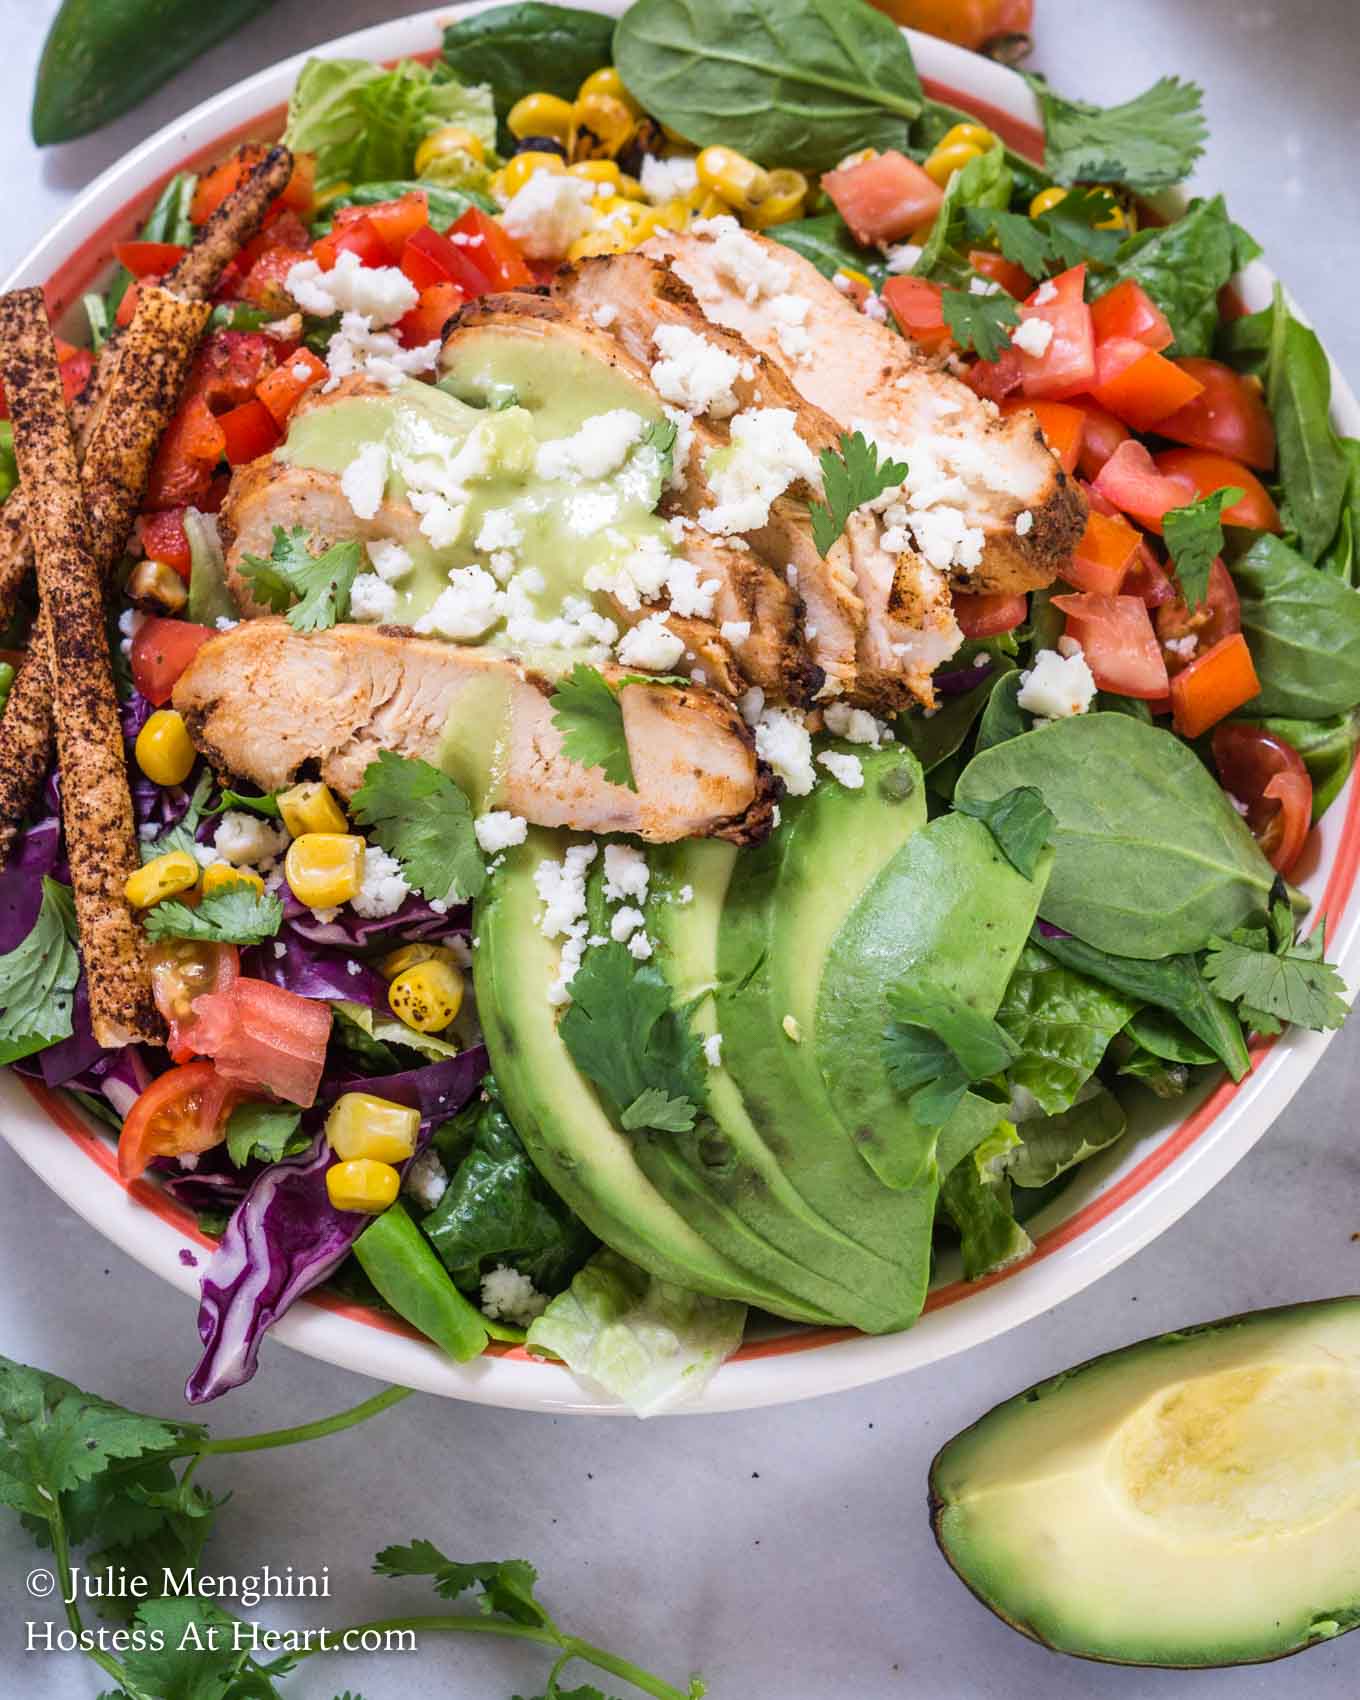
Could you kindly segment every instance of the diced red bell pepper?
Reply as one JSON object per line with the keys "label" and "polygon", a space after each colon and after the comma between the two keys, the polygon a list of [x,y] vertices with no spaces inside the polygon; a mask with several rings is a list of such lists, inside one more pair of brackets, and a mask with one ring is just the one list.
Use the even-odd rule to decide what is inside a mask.
{"label": "diced red bell pepper", "polygon": [[114,254],[119,263],[137,279],[150,275],[160,276],[167,272],[183,257],[187,250],[182,244],[144,240],[134,240],[114,245]]}
{"label": "diced red bell pepper", "polygon": [[1144,289],[1135,280],[1127,279],[1098,299],[1091,308],[1095,336],[1098,343],[1115,338],[1136,340],[1158,353],[1174,342],[1174,333],[1168,320]]}
{"label": "diced red bell pepper", "polygon": [[1136,431],[1152,431],[1162,420],[1194,400],[1203,390],[1197,379],[1164,356],[1131,338],[1112,338],[1096,346],[1096,376],[1090,391],[1098,403]]}
{"label": "diced red bell pepper", "polygon": [[466,295],[456,283],[445,281],[432,284],[422,291],[417,305],[398,321],[395,328],[399,340],[404,347],[415,348],[442,338],[444,327],[464,303]]}
{"label": "diced red bell pepper", "polygon": [[397,264],[408,237],[429,223],[428,196],[424,190],[412,190],[395,199],[363,207],[342,208],[335,214],[334,227],[337,232],[366,219],[374,226],[388,251],[390,264]]}
{"label": "diced red bell pepper", "polygon": [[196,502],[210,487],[214,473],[225,452],[225,435],[201,395],[191,394],[173,418],[162,437],[151,469],[146,496],[147,505],[153,509],[180,506]]}
{"label": "diced red bell pepper", "polygon": [[449,229],[448,234],[458,246],[464,248],[487,279],[486,288],[494,292],[533,287],[538,281],[515,240],[505,228],[481,209],[474,207],[465,212]]}
{"label": "diced red bell pepper", "polygon": [[1112,517],[1093,511],[1088,514],[1087,526],[1071,560],[1061,568],[1059,576],[1077,589],[1107,596],[1116,596],[1121,592],[1127,573],[1139,556],[1140,536],[1135,529],[1118,516]]}
{"label": "diced red bell pepper", "polygon": [[382,268],[392,265],[392,256],[377,227],[366,215],[344,226],[337,226],[330,234],[317,240],[312,247],[312,255],[324,272],[334,268],[342,251],[355,253],[361,265],[372,268]]}
{"label": "diced red bell pepper", "polygon": [[223,330],[213,333],[200,348],[189,382],[189,393],[201,396],[211,410],[221,412],[252,399],[260,380],[276,363],[279,345],[263,332]]}
{"label": "diced red bell pepper", "polygon": [[899,151],[890,149],[862,162],[824,174],[820,184],[861,246],[897,242],[936,217],[943,203],[944,192],[922,168]]}
{"label": "diced red bell pepper", "polygon": [[1260,684],[1246,640],[1239,631],[1220,639],[1169,681],[1174,729],[1186,738],[1194,739],[1259,694]]}
{"label": "diced red bell pepper", "polygon": [[1084,434],[1085,416],[1080,408],[1064,403],[1010,399],[998,403],[1003,416],[1022,411],[1031,412],[1035,417],[1047,443],[1064,472],[1070,475],[1075,472]]}
{"label": "diced red bell pepper", "polygon": [[61,358],[59,369],[65,399],[68,406],[82,393],[93,371],[94,355],[89,349],[74,349]]}
{"label": "diced red bell pepper", "polygon": [[941,285],[909,274],[887,278],[881,293],[903,333],[926,351],[937,351],[954,346],[953,336],[943,317]]}
{"label": "diced red bell pepper", "polygon": [[225,453],[230,466],[237,467],[272,451],[279,441],[281,433],[272,415],[263,402],[256,397],[218,416],[217,422],[225,440]]}
{"label": "diced red bell pepper", "polygon": [[264,375],[257,386],[256,395],[269,412],[278,428],[283,431],[293,410],[305,392],[328,375],[327,366],[307,348],[298,348],[276,367]]}
{"label": "diced red bell pepper", "polygon": [[[249,143],[243,145],[199,179],[190,209],[190,217],[195,226],[204,223],[245,180],[269,150],[267,144]],[[315,170],[314,157],[308,154],[295,154],[292,175],[273,205],[280,213],[286,209],[304,215],[311,208]]]}
{"label": "diced red bell pepper", "polygon": [[187,581],[191,567],[191,550],[183,522],[185,510],[183,506],[143,515],[140,521],[141,542],[147,557],[168,564]]}
{"label": "diced red bell pepper", "polygon": [[485,271],[481,269],[471,256],[476,251],[465,245],[455,244],[450,236],[441,234],[428,226],[415,231],[405,245],[401,259],[401,269],[410,282],[422,293],[437,284],[454,283],[468,299],[487,293],[492,286]]}
{"label": "diced red bell pepper", "polygon": [[148,273],[145,277],[133,280],[128,286],[120,300],[114,316],[115,325],[122,328],[130,324],[135,314],[142,284],[153,284],[160,281],[159,275]]}

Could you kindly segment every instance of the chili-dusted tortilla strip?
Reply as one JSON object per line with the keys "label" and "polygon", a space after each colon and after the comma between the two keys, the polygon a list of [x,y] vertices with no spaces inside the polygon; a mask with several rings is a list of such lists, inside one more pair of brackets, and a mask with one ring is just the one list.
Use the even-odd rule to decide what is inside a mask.
{"label": "chili-dusted tortilla strip", "polygon": [[[256,234],[273,200],[288,185],[294,158],[287,148],[275,145],[205,223],[189,250],[163,281],[162,287],[187,302],[209,299],[239,248]],[[34,565],[27,534],[28,522],[25,494],[19,487],[0,508],[0,626],[12,618],[18,593]],[[125,332],[116,327],[98,353],[90,382],[70,410],[81,452],[117,366]]]}
{"label": "chili-dusted tortilla strip", "polygon": [[[89,545],[85,498],[42,291],[32,287],[0,296],[0,364],[14,426],[15,452],[28,493],[40,595],[48,615],[56,697],[57,750],[61,768],[63,818],[94,1036],[106,1047],[159,1038],[163,1030],[153,1002],[146,960],[146,937],[124,897],[125,883],[140,861],[106,636],[103,583]],[[113,396],[103,418],[115,411]]]}
{"label": "chili-dusted tortilla strip", "polygon": [[[160,287],[144,288],[122,342],[122,354],[89,437],[83,471],[89,548],[102,584],[124,548],[139,507],[160,436],[176,408],[210,309],[206,302],[181,302]],[[51,755],[54,691],[50,661],[50,619],[44,599],[0,725],[0,864],[6,859],[21,821],[41,785]]]}

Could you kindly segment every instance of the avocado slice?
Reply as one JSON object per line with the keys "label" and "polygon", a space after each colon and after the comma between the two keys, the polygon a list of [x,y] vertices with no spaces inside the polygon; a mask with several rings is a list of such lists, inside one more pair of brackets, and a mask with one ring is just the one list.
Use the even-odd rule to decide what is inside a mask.
{"label": "avocado slice", "polygon": [[543,858],[560,859],[571,836],[535,828],[509,853],[478,904],[474,980],[479,1015],[490,1060],[507,1111],[530,1156],[547,1181],[603,1242],[657,1276],[692,1290],[752,1303],[794,1319],[822,1322],[828,1317],[725,1255],[663,1197],[639,1166],[634,1138],[613,1126],[589,1081],[577,1069],[558,1034],[557,1011],[548,999],[548,988],[557,971],[558,945],[544,937],[538,923],[541,908],[532,873]]}
{"label": "avocado slice", "polygon": [[909,1187],[929,1177],[938,1142],[953,1162],[995,1126],[998,1111],[970,1093],[943,1130],[919,1124],[886,1074],[882,1043],[888,988],[907,975],[926,976],[985,1015],[994,1016],[1034,921],[1053,858],[1046,850],[1032,881],[1007,862],[986,826],[971,817],[950,813],[914,834],[877,876],[840,929],[820,980],[815,1035],[817,1058],[829,1096],[867,1163],[887,1187]]}
{"label": "avocado slice", "polygon": [[930,1471],[930,1494],[935,1535],[946,1559],[978,1598],[1013,1627],[1058,1651],[1109,1662],[1185,1668],[1258,1662],[1283,1657],[1360,1624],[1360,1297],[1350,1296],[1246,1314],[1153,1338],[1091,1360],[1003,1402],[941,1449]]}

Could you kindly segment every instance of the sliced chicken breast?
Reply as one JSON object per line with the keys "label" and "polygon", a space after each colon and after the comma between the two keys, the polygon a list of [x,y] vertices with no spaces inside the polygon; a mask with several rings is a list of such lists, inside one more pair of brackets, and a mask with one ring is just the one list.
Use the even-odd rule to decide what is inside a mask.
{"label": "sliced chicken breast", "polygon": [[[1003,418],[961,382],[919,354],[907,339],[858,311],[807,259],[768,238],[748,232],[720,233],[667,233],[648,242],[643,252],[666,262],[693,291],[704,314],[786,369],[797,391],[848,430],[861,429],[907,460],[925,496],[933,485],[940,507],[958,508],[966,525],[982,532],[981,560],[952,568],[955,587],[974,593],[1027,591],[1051,582],[1079,540],[1086,520],[1082,494],[1055,463],[1031,414],[1023,412]],[[793,302],[781,316],[772,302]]]}
{"label": "sliced chicken breast", "polygon": [[[348,798],[380,749],[435,762],[446,731],[465,713],[474,738],[496,739],[489,711],[504,711],[503,764],[490,807],[505,808],[535,824],[601,833],[625,832],[655,843],[709,835],[749,844],[768,836],[779,787],[755,754],[752,736],[733,704],[712,691],[629,682],[620,690],[625,736],[638,790],[609,783],[598,768],[586,768],[567,757],[554,723],[550,684],[502,655],[385,628],[345,625],[310,634],[298,634],[281,618],[251,620],[206,642],[176,683],[173,700],[198,748],[216,768],[272,792],[305,773],[316,775]],[[611,682],[636,676],[605,667]]]}

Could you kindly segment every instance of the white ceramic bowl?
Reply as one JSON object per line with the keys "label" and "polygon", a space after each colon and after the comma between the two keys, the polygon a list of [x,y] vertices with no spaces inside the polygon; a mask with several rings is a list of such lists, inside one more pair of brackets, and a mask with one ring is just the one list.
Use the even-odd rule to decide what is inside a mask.
{"label": "white ceramic bowl", "polygon": [[[1173,1108],[1150,1103],[1115,1150],[1082,1166],[1065,1193],[1029,1224],[1037,1249],[1024,1264],[967,1287],[946,1266],[918,1325],[907,1333],[869,1338],[847,1330],[784,1329],[750,1342],[720,1370],[695,1410],[725,1411],[786,1402],[883,1379],[980,1343],[1071,1296],[1138,1250],[1183,1214],[1263,1135],[1321,1057],[1330,1035],[1293,1031],[1272,1046],[1258,1046],[1255,1071],[1238,1087],[1225,1083]],[[208,163],[244,137],[276,134],[303,55],[239,83],[159,132],[96,180],[7,279],[4,287],[44,282],[54,314],[64,316],[108,267],[113,242],[129,236],[163,182],[179,167]],[[147,1182],[126,1192],[116,1177],[112,1143],[65,1098],[30,1088],[7,1071],[0,1073],[0,1132],[26,1162],[93,1227],[186,1294],[196,1298],[201,1261],[211,1248],[188,1215]],[[511,1350],[461,1368],[391,1319],[323,1296],[300,1302],[273,1331],[278,1340],[328,1362],[442,1395],[515,1408],[598,1414],[622,1409],[606,1399],[591,1397],[568,1372]],[[1329,951],[1350,985],[1360,978],[1360,899],[1354,890],[1360,855],[1360,791],[1351,780],[1312,838],[1301,882],[1328,916]],[[933,94],[977,110],[1016,145],[1037,145],[1037,106],[1021,77],[979,56],[913,32],[912,52]],[[430,11],[338,39],[318,52],[386,60],[437,51],[448,12]],[[1360,405],[1334,370],[1334,414],[1345,433],[1360,436]],[[1273,277],[1257,262],[1238,281],[1249,308],[1267,304]],[[183,1338],[186,1373],[197,1351],[188,1303]],[[264,1374],[286,1375],[288,1366],[266,1347]],[[595,10],[618,13],[623,0],[583,0]]]}

